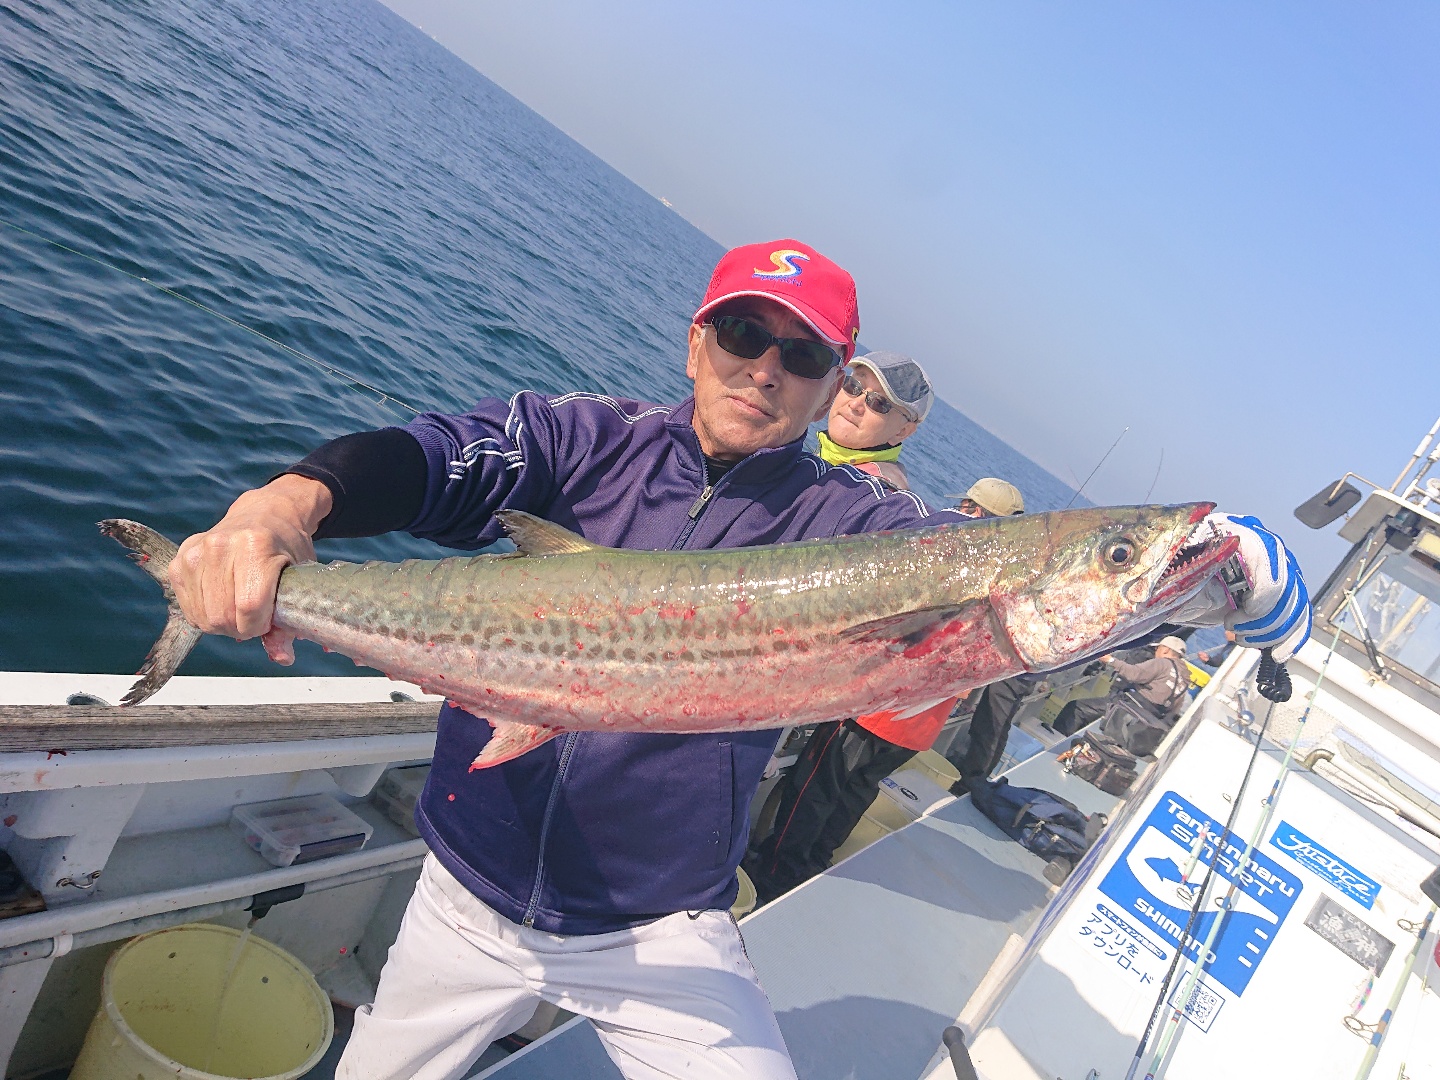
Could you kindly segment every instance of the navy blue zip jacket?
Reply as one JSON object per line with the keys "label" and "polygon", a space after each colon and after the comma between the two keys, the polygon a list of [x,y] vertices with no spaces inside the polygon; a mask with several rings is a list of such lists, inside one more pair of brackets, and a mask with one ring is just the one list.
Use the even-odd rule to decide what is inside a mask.
{"label": "navy blue zip jacket", "polygon": [[[423,836],[442,864],[481,900],[513,922],[561,934],[596,934],[629,927],[678,911],[729,907],[736,894],[736,869],[745,848],[750,803],[779,732],[680,734],[571,733],[496,768],[467,771],[493,730],[485,720],[446,705],[441,712],[433,768],[415,815]],[[645,550],[736,547],[965,520],[947,510],[931,516],[918,496],[887,492],[874,478],[847,467],[832,467],[802,450],[801,441],[758,452],[737,464],[709,488],[701,449],[691,425],[693,399],[672,408],[584,393],[551,398],[524,391],[509,401],[486,399],[462,416],[423,414],[406,428],[425,452],[427,481],[422,504],[407,532],[464,550],[486,546],[504,533],[492,515],[500,508],[515,508],[549,519],[601,545]]]}

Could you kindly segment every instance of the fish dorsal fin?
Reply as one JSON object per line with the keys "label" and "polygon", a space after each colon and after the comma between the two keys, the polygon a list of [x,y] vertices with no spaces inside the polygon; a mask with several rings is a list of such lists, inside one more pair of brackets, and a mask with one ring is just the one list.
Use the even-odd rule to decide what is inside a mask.
{"label": "fish dorsal fin", "polygon": [[957,605],[945,605],[916,609],[850,626],[840,631],[838,636],[847,643],[886,642],[901,648],[917,645],[941,628],[967,612],[972,603]]}
{"label": "fish dorsal fin", "polygon": [[533,557],[606,550],[603,546],[590,543],[582,537],[556,524],[522,511],[514,510],[499,510],[495,515],[501,522],[520,554]]}

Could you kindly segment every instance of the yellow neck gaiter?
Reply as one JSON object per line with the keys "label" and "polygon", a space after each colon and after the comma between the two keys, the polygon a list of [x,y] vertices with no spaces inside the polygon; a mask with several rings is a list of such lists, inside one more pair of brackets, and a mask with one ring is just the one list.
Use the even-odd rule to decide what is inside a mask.
{"label": "yellow neck gaiter", "polygon": [[875,449],[856,450],[841,446],[830,439],[826,431],[817,432],[820,457],[830,465],[851,464],[879,461],[894,461],[898,459],[902,449],[901,445]]}

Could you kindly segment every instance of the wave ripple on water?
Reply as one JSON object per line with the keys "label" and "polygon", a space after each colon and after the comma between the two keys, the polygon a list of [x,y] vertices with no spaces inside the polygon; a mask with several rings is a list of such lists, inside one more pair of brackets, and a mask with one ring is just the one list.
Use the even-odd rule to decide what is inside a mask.
{"label": "wave ripple on water", "polygon": [[[421,408],[460,409],[484,394],[587,389],[665,401],[684,397],[683,333],[721,247],[377,2],[0,0],[0,218],[190,297]],[[211,525],[231,498],[330,437],[409,418],[209,314],[11,228],[0,229],[0,669],[133,671],[164,620],[158,594],[93,527],[101,517],[133,516],[176,538]],[[918,490],[929,499],[987,472],[1014,479],[1037,510],[1065,504],[1070,489],[942,402],[905,454]],[[186,673],[275,674],[259,647],[205,639]],[[402,536],[325,546],[321,557],[434,557],[438,549]],[[306,648],[292,673],[348,673],[350,663]]]}

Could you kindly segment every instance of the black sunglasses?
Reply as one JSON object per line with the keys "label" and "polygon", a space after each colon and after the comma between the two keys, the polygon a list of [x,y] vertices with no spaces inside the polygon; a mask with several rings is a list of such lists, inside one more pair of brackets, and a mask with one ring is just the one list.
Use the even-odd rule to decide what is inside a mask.
{"label": "black sunglasses", "polygon": [[880,415],[886,415],[893,409],[898,408],[907,419],[914,420],[914,416],[909,410],[876,391],[868,391],[854,376],[846,374],[841,385],[846,394],[854,398],[864,395],[867,408]]}
{"label": "black sunglasses", "polygon": [[708,320],[714,326],[720,347],[730,354],[746,359],[757,359],[773,345],[778,347],[782,367],[791,374],[809,380],[821,379],[845,361],[839,353],[818,341],[800,338],[784,338],[773,336],[761,324],[736,316],[721,315]]}

